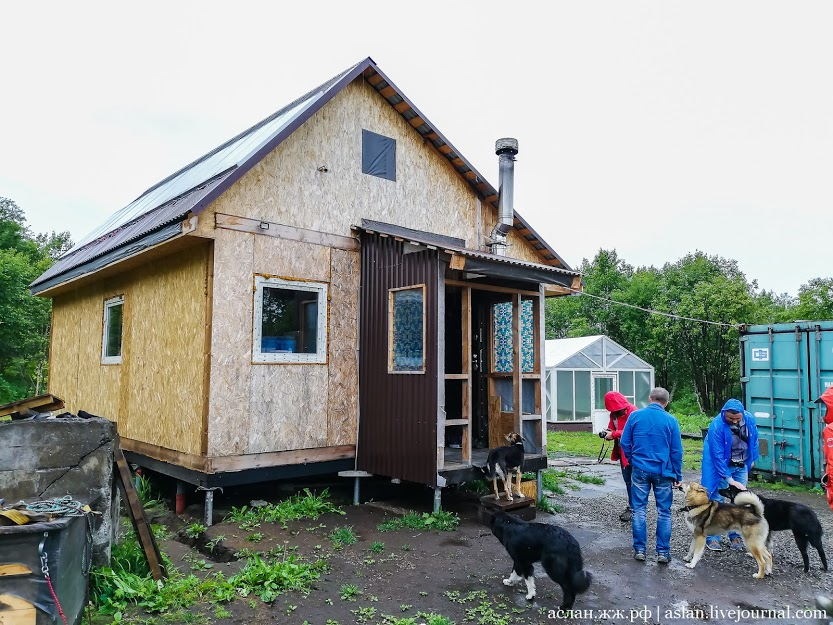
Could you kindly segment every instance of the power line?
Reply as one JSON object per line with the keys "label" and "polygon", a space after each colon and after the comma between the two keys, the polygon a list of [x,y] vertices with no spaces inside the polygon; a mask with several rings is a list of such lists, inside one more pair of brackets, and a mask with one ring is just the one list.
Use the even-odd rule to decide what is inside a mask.
{"label": "power line", "polygon": [[608,297],[604,297],[595,295],[578,290],[570,288],[568,289],[576,294],[582,295],[603,301],[635,309],[652,314],[658,315],[674,319],[690,321],[698,323],[714,325],[724,327],[737,328],[742,324],[733,324],[700,319],[678,315],[646,308],[632,304],[614,300]]}

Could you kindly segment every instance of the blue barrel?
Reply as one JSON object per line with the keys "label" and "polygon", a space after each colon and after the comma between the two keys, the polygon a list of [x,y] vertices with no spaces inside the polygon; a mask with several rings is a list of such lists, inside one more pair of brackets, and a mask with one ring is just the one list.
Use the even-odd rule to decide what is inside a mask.
{"label": "blue barrel", "polygon": [[788,480],[819,481],[824,472],[821,433],[823,427],[824,407],[814,402],[828,387],[833,386],[833,321],[744,326],[741,330],[741,378],[744,405],[755,417],[759,432],[759,458],[755,464],[754,471],[768,477]]}

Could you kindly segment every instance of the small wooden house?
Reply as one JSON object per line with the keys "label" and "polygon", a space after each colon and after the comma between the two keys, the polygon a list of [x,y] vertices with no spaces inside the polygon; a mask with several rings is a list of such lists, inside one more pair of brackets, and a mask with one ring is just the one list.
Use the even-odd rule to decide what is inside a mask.
{"label": "small wooden house", "polygon": [[[292,476],[356,469],[439,488],[472,477],[480,454],[512,429],[526,433],[529,471],[545,467],[545,428],[542,403],[544,297],[580,288],[579,277],[511,207],[511,178],[507,178],[502,216],[497,192],[368,58],[152,187],[83,240],[31,285],[32,293],[53,299],[49,392],[64,398],[69,410],[83,409],[116,421],[123,447],[133,462],[207,489]],[[512,168],[513,144],[502,150],[501,169]]]}

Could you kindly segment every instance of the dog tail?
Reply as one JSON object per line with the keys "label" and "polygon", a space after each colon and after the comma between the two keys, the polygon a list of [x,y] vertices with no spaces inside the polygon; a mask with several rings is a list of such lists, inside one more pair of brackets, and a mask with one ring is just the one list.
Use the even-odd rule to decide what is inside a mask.
{"label": "dog tail", "polygon": [[588,590],[592,580],[592,576],[591,573],[585,570],[581,570],[573,574],[572,583],[573,588],[576,593],[582,593]]}
{"label": "dog tail", "polygon": [[754,509],[756,515],[760,517],[764,517],[764,507],[762,502],[758,496],[748,491],[742,491],[737,494],[734,500],[735,505],[745,506],[749,506]]}

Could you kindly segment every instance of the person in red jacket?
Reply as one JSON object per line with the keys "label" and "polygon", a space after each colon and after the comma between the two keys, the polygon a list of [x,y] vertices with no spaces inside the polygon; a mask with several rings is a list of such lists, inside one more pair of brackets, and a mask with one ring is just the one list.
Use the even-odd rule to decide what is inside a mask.
{"label": "person in red jacket", "polygon": [[605,407],[610,413],[610,418],[605,439],[614,441],[613,449],[610,459],[619,461],[628,496],[628,505],[619,518],[621,522],[630,522],[632,517],[631,506],[631,476],[632,468],[620,447],[620,439],[629,415],[638,408],[629,403],[625,397],[619,392],[612,391],[607,393],[604,398]]}

